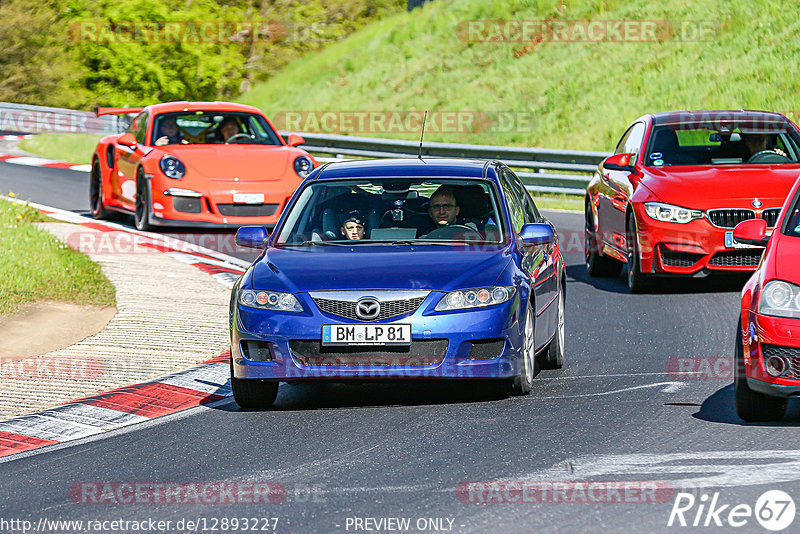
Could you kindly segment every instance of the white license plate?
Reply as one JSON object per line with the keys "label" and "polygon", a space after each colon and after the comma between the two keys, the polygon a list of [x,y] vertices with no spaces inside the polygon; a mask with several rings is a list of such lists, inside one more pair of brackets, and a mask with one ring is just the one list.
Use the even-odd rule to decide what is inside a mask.
{"label": "white license plate", "polygon": [[335,325],[322,325],[322,345],[411,345],[411,324],[384,325],[362,324],[339,324]]}
{"label": "white license plate", "polygon": [[236,204],[264,204],[264,194],[244,193],[233,193],[233,202]]}
{"label": "white license plate", "polygon": [[725,234],[725,248],[750,249],[759,249],[764,247],[762,247],[741,243],[740,243],[733,238],[733,231],[726,231]]}

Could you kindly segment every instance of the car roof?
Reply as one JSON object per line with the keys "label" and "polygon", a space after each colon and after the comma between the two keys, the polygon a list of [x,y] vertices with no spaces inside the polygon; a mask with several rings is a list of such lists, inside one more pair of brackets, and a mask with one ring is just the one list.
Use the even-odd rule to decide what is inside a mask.
{"label": "car roof", "polygon": [[708,123],[741,122],[746,123],[750,122],[759,123],[785,123],[789,121],[784,115],[774,112],[738,109],[739,110],[685,110],[662,112],[651,114],[654,125],[679,124],[688,122],[701,124]]}
{"label": "car roof", "polygon": [[243,112],[263,114],[258,108],[247,105],[228,102],[217,101],[213,102],[199,102],[178,101],[155,104],[145,108],[154,114],[170,112],[187,111],[218,111]]}
{"label": "car roof", "polygon": [[494,168],[493,163],[488,161],[442,158],[398,158],[394,159],[381,159],[335,162],[324,165],[311,179],[318,180],[370,177],[444,177],[467,178],[496,178],[496,173],[486,171]]}

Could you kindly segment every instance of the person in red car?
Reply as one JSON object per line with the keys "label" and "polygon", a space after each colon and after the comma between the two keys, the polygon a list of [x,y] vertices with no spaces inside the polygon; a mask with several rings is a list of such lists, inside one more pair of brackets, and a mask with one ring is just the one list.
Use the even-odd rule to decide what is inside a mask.
{"label": "person in red car", "polygon": [[154,144],[156,146],[161,146],[169,144],[189,144],[183,137],[178,127],[177,122],[175,117],[168,117],[161,120],[161,123],[159,129],[160,134]]}
{"label": "person in red car", "polygon": [[237,120],[233,117],[226,117],[220,124],[218,131],[222,142],[227,143],[235,136],[241,133],[241,131]]}
{"label": "person in red car", "polygon": [[781,149],[770,145],[770,136],[766,134],[754,134],[743,134],[743,139],[748,152],[744,159],[746,161],[761,152],[774,152],[782,156],[787,157],[787,154]]}

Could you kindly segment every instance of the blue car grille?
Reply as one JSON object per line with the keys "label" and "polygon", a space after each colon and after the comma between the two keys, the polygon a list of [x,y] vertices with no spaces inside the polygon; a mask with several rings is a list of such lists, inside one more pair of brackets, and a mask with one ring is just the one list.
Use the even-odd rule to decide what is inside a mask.
{"label": "blue car grille", "polygon": [[448,339],[413,340],[410,346],[395,347],[389,346],[323,346],[319,340],[290,340],[289,344],[292,355],[299,364],[313,366],[344,366],[351,367],[356,366],[403,367],[436,365],[444,359],[448,346]]}
{"label": "blue car grille", "polygon": [[386,319],[412,313],[422,304],[426,297],[423,296],[414,298],[384,301],[380,301],[380,312],[377,317],[369,321],[365,321],[356,315],[356,302],[340,300],[335,300],[320,298],[312,298],[322,312],[353,320],[368,322]]}

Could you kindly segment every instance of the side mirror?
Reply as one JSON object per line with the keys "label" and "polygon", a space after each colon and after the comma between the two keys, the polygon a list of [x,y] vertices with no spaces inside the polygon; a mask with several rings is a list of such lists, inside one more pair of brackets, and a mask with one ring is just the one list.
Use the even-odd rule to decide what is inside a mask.
{"label": "side mirror", "polygon": [[269,235],[269,234],[265,226],[243,226],[238,229],[235,237],[235,241],[238,246],[261,249],[265,248],[265,242]]}
{"label": "side mirror", "polygon": [[633,160],[636,154],[632,153],[625,153],[621,154],[615,154],[605,159],[602,164],[603,168],[609,170],[613,170],[633,172],[634,170]]}
{"label": "side mirror", "polygon": [[555,233],[551,225],[546,223],[531,223],[523,225],[520,233],[520,237],[525,245],[540,245],[553,243],[555,240]]}
{"label": "side mirror", "polygon": [[767,222],[763,219],[750,219],[740,222],[734,229],[733,234],[734,240],[744,244],[759,246],[766,246],[769,239],[767,235]]}
{"label": "side mirror", "polygon": [[125,133],[118,138],[118,144],[129,147],[135,149],[138,143],[133,133]]}
{"label": "side mirror", "polygon": [[289,134],[287,142],[289,146],[296,146],[301,145],[305,143],[305,139],[301,136],[297,134],[293,133]]}

